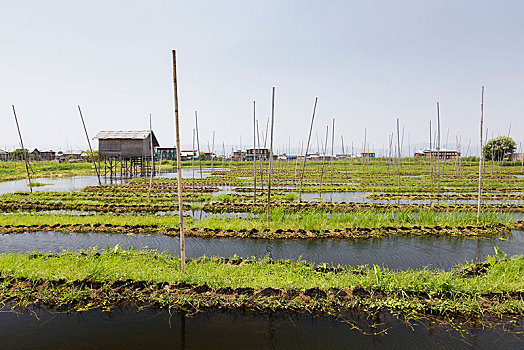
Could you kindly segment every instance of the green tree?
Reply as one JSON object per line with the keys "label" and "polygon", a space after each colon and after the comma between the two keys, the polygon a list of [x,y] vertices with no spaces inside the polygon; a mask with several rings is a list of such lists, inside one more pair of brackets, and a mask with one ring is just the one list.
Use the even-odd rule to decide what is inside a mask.
{"label": "green tree", "polygon": [[512,138],[504,136],[500,136],[489,140],[483,148],[484,156],[485,160],[490,160],[501,161],[505,157],[509,156],[515,151],[516,147],[516,142]]}

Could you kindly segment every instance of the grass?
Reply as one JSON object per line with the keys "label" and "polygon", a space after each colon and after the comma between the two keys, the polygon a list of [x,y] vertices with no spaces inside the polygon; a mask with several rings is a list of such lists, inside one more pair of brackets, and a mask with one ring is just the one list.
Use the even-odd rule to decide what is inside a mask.
{"label": "grass", "polygon": [[[91,225],[98,224],[119,226],[130,225],[155,225],[161,228],[177,228],[179,223],[178,216],[166,215],[167,216],[145,215],[120,215],[108,214],[86,215],[48,214],[32,214],[14,213],[6,215],[0,215],[0,225],[24,225],[28,226],[33,225],[53,225],[57,224],[64,225],[73,225],[77,224],[86,225]],[[191,218],[185,218],[186,221],[191,222]]]}
{"label": "grass", "polygon": [[[471,212],[450,212],[438,213],[426,210],[386,212],[379,212],[364,210],[346,213],[333,213],[315,210],[306,210],[295,212],[289,212],[275,208],[271,213],[271,221],[268,222],[265,214],[251,214],[246,218],[213,217],[194,222],[192,218],[186,218],[185,223],[185,228],[194,230],[205,229],[214,229],[238,231],[256,229],[260,231],[267,229],[271,231],[282,230],[315,230],[319,231],[330,230],[343,230],[349,228],[370,228],[370,229],[411,227],[443,227],[460,228],[468,226],[481,227],[493,227],[502,225],[509,230],[515,227],[515,219],[508,214],[489,212],[481,213],[479,225],[476,221],[476,214]],[[178,228],[178,217],[170,215],[123,215],[107,214],[89,215],[18,213],[0,215],[0,226],[17,225],[81,225],[110,224],[115,226],[134,225],[154,225],[158,227],[159,231]]]}
{"label": "grass", "polygon": [[198,221],[193,226],[197,228],[210,228],[231,229],[235,230],[255,228],[259,230],[267,229],[274,230],[278,229],[329,230],[350,228],[364,228],[430,226],[441,226],[462,227],[470,225],[475,226],[488,226],[501,224],[508,227],[513,227],[515,220],[511,215],[503,213],[489,212],[482,213],[478,225],[476,219],[476,213],[470,212],[446,212],[440,213],[429,210],[402,210],[391,212],[385,212],[369,210],[361,210],[345,213],[332,212],[315,210],[302,210],[295,212],[286,211],[281,209],[273,209],[271,213],[271,221],[268,222],[266,214],[249,214],[246,219],[230,218],[211,218]]}
{"label": "grass", "polygon": [[[16,298],[20,303],[31,302],[30,292],[13,292],[9,279],[21,279],[51,281],[62,280],[69,282],[88,279],[109,284],[117,280],[146,281],[150,284],[164,282],[172,284],[182,282],[198,285],[206,285],[213,289],[222,288],[252,288],[256,290],[267,288],[306,291],[314,287],[334,294],[338,290],[353,289],[353,296],[345,302],[329,297],[320,303],[320,307],[332,311],[330,305],[338,308],[357,307],[395,310],[407,313],[430,313],[442,315],[453,315],[460,314],[481,316],[485,314],[500,315],[524,315],[524,301],[514,293],[524,291],[524,256],[515,256],[511,258],[489,257],[487,272],[466,279],[459,272],[465,267],[458,267],[452,271],[416,270],[394,271],[376,266],[372,268],[360,267],[357,274],[350,266],[322,273],[317,267],[302,261],[290,261],[274,262],[270,259],[236,262],[219,258],[191,260],[187,263],[187,275],[181,272],[179,259],[163,253],[130,250],[124,251],[117,247],[101,250],[92,248],[84,252],[63,252],[57,255],[23,254],[0,254],[0,273],[4,280],[0,285],[0,303]],[[51,283],[49,295],[39,301],[56,304],[61,291],[54,289]],[[311,306],[307,298],[294,301],[293,307],[306,311]],[[150,298],[160,298],[169,304],[170,299],[166,295],[156,296]],[[198,300],[200,296],[193,294],[184,296]],[[361,290],[360,296],[355,292],[355,288]],[[227,300],[222,300],[223,306],[227,306]],[[280,300],[283,307],[286,300]],[[263,300],[259,306],[265,305]]]}

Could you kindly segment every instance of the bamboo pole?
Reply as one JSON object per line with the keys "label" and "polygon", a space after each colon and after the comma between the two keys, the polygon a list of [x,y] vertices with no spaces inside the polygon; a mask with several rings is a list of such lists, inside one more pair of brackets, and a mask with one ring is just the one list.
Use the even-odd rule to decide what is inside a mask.
{"label": "bamboo pole", "polygon": [[398,186],[399,198],[400,196],[400,182],[401,166],[400,161],[401,163],[401,158],[400,139],[400,134],[399,123],[399,119],[397,117],[397,147],[398,165]]}
{"label": "bamboo pole", "polygon": [[176,138],[177,165],[178,183],[178,201],[179,211],[180,233],[180,246],[181,268],[183,273],[186,274],[185,249],[184,229],[183,222],[183,212],[182,189],[181,155],[180,146],[180,136],[179,117],[178,102],[177,85],[176,62],[176,51],[174,50],[172,51],[173,59],[173,70],[174,92],[174,106],[175,116]]}
{"label": "bamboo pole", "polygon": [[458,177],[458,163],[459,155],[458,157],[459,152],[459,148],[458,135],[456,135],[456,157],[455,162],[456,170],[456,174]]}
{"label": "bamboo pole", "polygon": [[306,163],[311,137],[313,125],[316,109],[318,98],[316,96],[315,100],[312,117],[311,122],[308,139],[305,151],[303,166],[300,180],[299,195],[299,199],[301,202],[302,198],[301,196],[302,192],[303,180]]}
{"label": "bamboo pole", "polygon": [[267,220],[269,223],[270,219],[271,197],[271,181],[273,158],[273,142],[274,120],[274,116],[275,94],[275,87],[273,87],[272,90],[272,98],[271,121],[271,128],[270,145],[270,149],[269,153],[270,157],[269,160],[268,181],[268,185],[267,210]]}
{"label": "bamboo pole", "polygon": [[202,192],[203,188],[203,184],[202,165],[202,159],[200,149],[199,137],[198,124],[198,119],[197,112],[195,109],[195,123],[196,133],[197,145],[199,164],[201,189]]}
{"label": "bamboo pole", "polygon": [[431,119],[429,122],[429,147],[430,153],[429,151],[430,156],[430,160],[431,178],[431,191],[433,191],[433,161],[432,152],[433,154],[432,145],[432,130]]}
{"label": "bamboo pole", "polygon": [[253,203],[256,203],[256,176],[257,178],[256,171],[256,160],[257,156],[256,135],[256,103],[257,102],[253,101],[253,153],[253,163],[254,161],[253,168],[254,186],[253,188],[254,192]]}
{"label": "bamboo pole", "polygon": [[328,137],[328,131],[329,127],[327,124],[326,129],[326,133],[325,144],[322,148],[322,152],[323,152],[321,169],[320,186],[319,193],[320,191],[320,197],[322,196],[321,189],[322,189],[323,179],[324,170],[325,158],[326,151],[327,147]]}
{"label": "bamboo pole", "polygon": [[152,118],[150,113],[149,118],[150,133],[150,137],[151,143],[150,141],[151,151],[151,170],[149,186],[148,195],[148,205],[150,204],[150,200],[152,184],[154,171],[154,161],[153,142],[152,123]]}
{"label": "bamboo pole", "polygon": [[342,152],[344,159],[344,170],[346,174],[346,178],[348,176],[347,167],[347,156],[345,152],[344,141],[343,136],[341,133],[341,138]]}
{"label": "bamboo pole", "polygon": [[195,173],[194,160],[195,142],[195,130],[193,127],[192,142],[192,195],[194,195]]}
{"label": "bamboo pole", "polygon": [[483,153],[483,147],[482,149],[483,142],[482,138],[483,134],[483,122],[484,100],[484,86],[482,86],[481,93],[481,103],[480,110],[481,114],[480,123],[480,150],[479,173],[478,193],[477,212],[477,224],[479,223],[481,206],[482,183],[482,175]]}
{"label": "bamboo pole", "polygon": [[333,173],[334,155],[334,146],[335,128],[335,118],[333,118],[332,128],[332,132],[331,157],[330,171],[331,173],[331,185],[333,185]]}
{"label": "bamboo pole", "polygon": [[81,109],[79,105],[78,104],[78,108],[81,119],[85,133],[88,143],[91,155],[91,159],[94,165],[98,180],[100,187],[101,185],[100,174],[98,168],[94,159],[93,153],[90,141],[87,130],[85,124]]}
{"label": "bamboo pole", "polygon": [[520,146],[520,151],[521,155],[520,153],[521,161],[521,171],[524,172],[524,155],[522,147],[522,142],[519,142]]}
{"label": "bamboo pole", "polygon": [[211,156],[211,172],[215,171],[214,170],[214,157],[215,137],[215,130],[213,130],[212,139]]}
{"label": "bamboo pole", "polygon": [[[367,133],[367,128],[365,128],[365,134],[363,146],[363,151],[362,156],[363,156],[364,156],[366,151]],[[363,157],[362,158],[362,173],[363,177],[365,173],[365,162],[364,157]]]}
{"label": "bamboo pole", "polygon": [[298,154],[302,154],[303,142],[304,141],[299,141],[299,145],[297,147],[297,151],[300,150],[300,153],[298,153],[296,158],[295,161],[294,178],[293,183],[297,182],[296,181],[297,170],[298,164]]}
{"label": "bamboo pole", "polygon": [[26,152],[23,143],[21,132],[20,130],[14,105],[12,105],[12,109],[13,111],[16,124],[19,136],[20,142],[22,149],[22,153],[24,158],[29,187],[30,187],[30,192],[32,193],[33,192],[31,180],[29,171],[29,167],[27,158],[28,154],[26,156]]}
{"label": "bamboo pole", "polygon": [[[260,177],[261,188],[263,191],[263,181],[264,183],[263,174],[263,159],[260,159],[259,164],[260,171],[259,169]],[[257,119],[256,123],[257,143],[258,149],[261,149],[260,137],[258,121]],[[264,148],[265,150],[265,147]]]}
{"label": "bamboo pole", "polygon": [[439,102],[437,102],[437,153],[437,203],[439,203],[440,199],[440,134],[440,119],[439,106]]}

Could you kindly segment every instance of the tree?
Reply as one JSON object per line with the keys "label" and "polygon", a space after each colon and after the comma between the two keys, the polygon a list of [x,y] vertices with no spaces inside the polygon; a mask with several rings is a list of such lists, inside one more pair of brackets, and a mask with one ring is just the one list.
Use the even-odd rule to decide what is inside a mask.
{"label": "tree", "polygon": [[486,160],[490,160],[501,161],[507,156],[511,155],[515,151],[516,147],[516,142],[512,138],[504,136],[499,136],[499,137],[492,139],[487,142],[483,148],[484,156]]}

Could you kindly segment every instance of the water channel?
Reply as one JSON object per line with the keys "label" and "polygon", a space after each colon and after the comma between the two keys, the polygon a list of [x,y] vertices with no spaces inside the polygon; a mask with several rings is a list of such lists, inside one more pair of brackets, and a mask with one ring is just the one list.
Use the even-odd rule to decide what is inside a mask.
{"label": "water channel", "polygon": [[523,332],[523,319],[518,319],[506,332],[501,326],[489,327],[462,326],[459,332],[451,327],[427,320],[410,321],[409,325],[402,319],[398,319],[385,312],[372,317],[362,312],[348,312],[339,318],[287,313],[260,313],[236,311],[210,311],[189,315],[183,312],[148,309],[141,311],[131,308],[105,312],[94,310],[81,312],[63,313],[47,309],[16,310],[16,312],[0,312],[0,337],[4,349],[158,349],[162,348],[177,349],[300,349],[454,349],[522,349],[523,337],[516,332]]}
{"label": "water channel", "polygon": [[[197,258],[205,255],[209,257],[213,256],[230,257],[235,255],[246,258],[254,257],[261,258],[268,256],[276,260],[300,259],[315,263],[330,263],[334,265],[348,265],[354,267],[367,264],[371,266],[375,264],[392,269],[420,269],[426,267],[433,269],[449,269],[456,265],[470,261],[484,260],[488,254],[494,256],[494,247],[498,246],[501,250],[511,256],[524,253],[524,231],[513,231],[510,235],[504,237],[480,237],[476,238],[454,237],[394,236],[361,240],[325,239],[312,240],[298,239],[277,240],[234,238],[208,238],[186,237],[186,254],[188,258]],[[59,252],[63,250],[77,250],[97,246],[101,248],[119,246],[126,249],[130,247],[145,249],[154,249],[178,255],[179,243],[178,237],[160,235],[83,233],[35,232],[16,234],[0,234],[0,253],[35,251],[42,252]]]}

